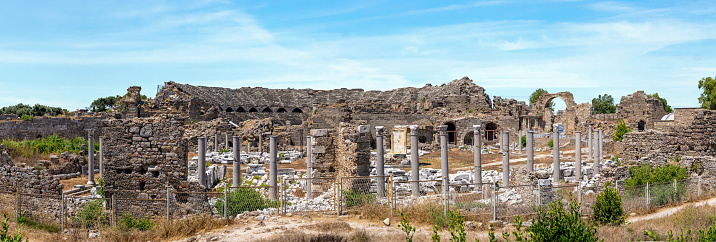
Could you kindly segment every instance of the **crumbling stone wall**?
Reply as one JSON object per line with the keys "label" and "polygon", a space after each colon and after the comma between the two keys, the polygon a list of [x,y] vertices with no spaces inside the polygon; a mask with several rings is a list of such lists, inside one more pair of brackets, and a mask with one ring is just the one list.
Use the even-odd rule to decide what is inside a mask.
{"label": "crumbling stone wall", "polygon": [[0,121],[0,139],[14,139],[18,140],[25,139],[34,139],[44,137],[55,134],[62,138],[72,139],[78,136],[87,138],[89,130],[93,130],[95,138],[102,134],[101,127],[102,116],[65,117],[54,117],[44,116],[42,117],[36,117],[30,121],[17,119]]}
{"label": "crumbling stone wall", "polygon": [[638,131],[638,124],[640,121],[644,121],[644,130],[653,129],[655,120],[659,120],[666,114],[663,105],[659,99],[648,97],[644,91],[636,91],[638,92],[621,97],[617,114],[618,118],[626,121],[631,130]]}
{"label": "crumbling stone wall", "polygon": [[712,156],[716,154],[716,140],[712,139],[716,136],[716,111],[701,109],[690,109],[686,110],[681,110],[688,115],[675,115],[675,119],[673,127],[673,131],[668,132],[649,130],[642,132],[633,132],[624,135],[623,146],[624,144],[624,157],[628,160],[637,160],[643,157],[664,156],[668,157],[681,156],[699,156],[708,155]]}
{"label": "crumbling stone wall", "polygon": [[339,176],[343,177],[356,176],[369,176],[370,172],[370,154],[371,150],[370,143],[370,130],[368,125],[354,125],[347,123],[341,123],[337,137],[337,142],[333,143],[336,145],[336,161],[338,168]]}
{"label": "crumbling stone wall", "polygon": [[312,175],[315,177],[328,177],[335,176],[336,172],[337,146],[338,139],[335,136],[336,131],[331,129],[312,129],[309,134],[313,137],[313,141],[312,145],[314,161],[311,167],[317,171]]}
{"label": "crumbling stone wall", "polygon": [[166,198],[166,192],[167,186],[177,190],[181,190],[188,185],[187,179],[188,173],[188,143],[184,136],[186,117],[171,115],[161,115],[149,118],[115,119],[103,121],[105,152],[104,156],[106,160],[104,176],[106,195],[110,196],[115,194],[121,197],[144,198]]}

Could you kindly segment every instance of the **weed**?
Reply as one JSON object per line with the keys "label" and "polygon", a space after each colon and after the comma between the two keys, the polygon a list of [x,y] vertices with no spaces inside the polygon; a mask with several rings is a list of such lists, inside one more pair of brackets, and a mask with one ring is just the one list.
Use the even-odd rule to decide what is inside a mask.
{"label": "weed", "polygon": [[413,241],[413,237],[416,231],[416,227],[412,226],[408,220],[406,216],[402,211],[398,210],[398,215],[402,218],[398,226],[402,231],[406,234],[405,237],[406,242],[411,242]]}
{"label": "weed", "polygon": [[345,202],[346,206],[350,208],[350,207],[359,206],[367,204],[372,203],[375,201],[375,197],[376,195],[363,190],[355,189],[351,189],[349,190],[344,190],[343,189],[342,194],[345,199]]}
{"label": "weed", "polygon": [[[22,238],[22,234],[20,233],[22,228],[22,223],[16,231],[17,232],[13,235],[8,234],[9,226],[8,222],[9,220],[7,214],[4,214],[4,219],[2,223],[2,227],[0,231],[0,241],[7,242],[19,242],[23,241]],[[28,241],[27,239],[24,241]]]}

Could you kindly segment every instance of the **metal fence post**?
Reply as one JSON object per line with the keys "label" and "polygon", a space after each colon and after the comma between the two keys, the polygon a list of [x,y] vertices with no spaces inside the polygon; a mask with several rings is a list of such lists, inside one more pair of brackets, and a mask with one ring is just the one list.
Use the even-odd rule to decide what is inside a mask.
{"label": "metal fence post", "polygon": [[390,186],[389,193],[389,198],[390,208],[390,221],[393,221],[394,211],[396,207],[395,198],[394,193],[393,195],[394,187],[393,189],[394,183],[392,176],[390,176],[388,177]]}
{"label": "metal fence post", "polygon": [[66,230],[65,229],[65,195],[63,190],[61,193],[61,221],[62,231]]}
{"label": "metal fence post", "polygon": [[21,196],[19,192],[19,187],[17,190],[16,188],[17,206],[16,215],[16,219],[20,218],[22,211],[22,203]]}
{"label": "metal fence post", "polygon": [[649,204],[649,184],[647,181],[647,184],[645,188],[646,198],[646,205],[648,208]]}
{"label": "metal fence post", "polygon": [[443,177],[444,182],[443,183],[447,187],[445,187],[443,196],[444,198],[444,212],[445,216],[447,216],[449,208],[449,179],[446,175],[445,177]]}
{"label": "metal fence post", "polygon": [[[225,184],[224,195],[224,215],[223,213],[224,218],[227,218],[228,212],[227,213],[228,207],[228,201],[229,203],[228,196],[228,184],[229,183]],[[279,202],[279,207],[280,205],[280,201],[282,200],[278,200]]]}
{"label": "metal fence post", "polygon": [[167,214],[166,223],[169,224],[171,220],[171,195],[170,197],[171,191],[170,192],[171,187],[168,186],[167,189],[167,195],[166,199],[167,207]]}
{"label": "metal fence post", "polygon": [[111,198],[112,206],[112,216],[113,226],[116,226],[116,212],[117,214],[116,201],[115,196],[113,193]]}
{"label": "metal fence post", "polygon": [[541,186],[538,181],[538,197],[537,195],[538,201],[538,205],[540,206],[542,205],[541,196],[542,191]]}
{"label": "metal fence post", "polygon": [[342,212],[342,191],[341,193],[342,185],[342,181],[339,175],[336,178],[337,182],[336,187],[336,192],[337,204],[336,202],[337,215],[340,216]]}
{"label": "metal fence post", "polygon": [[496,181],[494,184],[494,191],[495,191],[493,195],[493,220],[497,220],[498,216],[498,204],[499,198],[498,200],[499,192],[499,185]]}
{"label": "metal fence post", "polygon": [[578,185],[577,186],[579,195],[578,193],[579,198],[578,196],[579,202],[579,211],[581,215],[582,212],[583,203],[582,192],[582,187]]}

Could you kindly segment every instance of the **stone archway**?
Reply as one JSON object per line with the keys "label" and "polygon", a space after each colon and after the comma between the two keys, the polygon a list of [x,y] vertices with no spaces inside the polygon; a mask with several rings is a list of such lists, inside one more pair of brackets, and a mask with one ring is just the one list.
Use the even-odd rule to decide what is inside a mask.
{"label": "stone archway", "polygon": [[[530,108],[538,114],[542,116],[542,124],[546,125],[548,120],[552,120],[553,117],[548,115],[552,114],[551,110],[547,111],[549,103],[551,103],[554,99],[559,98],[564,101],[566,107],[563,114],[566,117],[560,117],[561,122],[565,128],[565,134],[573,134],[575,130],[577,121],[576,112],[576,107],[577,105],[574,100],[573,94],[569,92],[561,92],[552,94],[546,93],[542,94],[538,100]],[[551,127],[543,127],[545,131],[547,130],[551,130]]]}
{"label": "stone archway", "polygon": [[638,120],[637,127],[637,131],[643,131],[645,130],[646,122],[644,120],[640,120],[639,122]]}
{"label": "stone archway", "polygon": [[463,145],[465,145],[472,146],[474,143],[474,131],[468,131],[463,137]]}

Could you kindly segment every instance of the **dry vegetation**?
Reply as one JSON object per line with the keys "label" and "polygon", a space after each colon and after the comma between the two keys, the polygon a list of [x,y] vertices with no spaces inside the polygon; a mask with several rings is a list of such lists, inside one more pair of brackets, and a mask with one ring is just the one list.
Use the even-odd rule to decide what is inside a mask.
{"label": "dry vegetation", "polygon": [[603,226],[598,229],[597,236],[606,241],[637,241],[654,240],[645,234],[645,230],[654,231],[657,240],[666,240],[668,231],[673,231],[674,235],[678,235],[681,231],[685,232],[690,229],[694,235],[699,229],[706,229],[711,226],[716,222],[716,212],[715,207],[706,205],[696,207],[690,206],[670,216],[648,220],[644,220],[629,224],[618,226]]}

